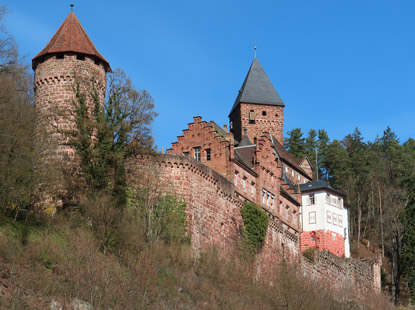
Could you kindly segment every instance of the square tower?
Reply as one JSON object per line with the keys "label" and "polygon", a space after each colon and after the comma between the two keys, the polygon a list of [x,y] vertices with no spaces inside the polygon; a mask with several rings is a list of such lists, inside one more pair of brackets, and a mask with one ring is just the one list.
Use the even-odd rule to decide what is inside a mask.
{"label": "square tower", "polygon": [[230,123],[230,131],[233,133],[236,140],[241,141],[242,137],[246,134],[255,144],[257,140],[265,131],[271,134],[277,139],[280,144],[283,144],[283,123],[284,119],[283,112],[285,105],[263,69],[257,58],[255,57],[229,115]]}

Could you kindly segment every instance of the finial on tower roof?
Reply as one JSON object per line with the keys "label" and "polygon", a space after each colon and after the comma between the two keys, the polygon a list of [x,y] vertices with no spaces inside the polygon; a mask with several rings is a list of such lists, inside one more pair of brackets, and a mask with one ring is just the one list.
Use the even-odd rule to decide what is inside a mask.
{"label": "finial on tower roof", "polygon": [[254,43],[254,58],[256,58],[256,51],[257,49],[256,44],[256,40]]}
{"label": "finial on tower roof", "polygon": [[70,4],[71,10],[72,13],[73,11],[74,4]]}

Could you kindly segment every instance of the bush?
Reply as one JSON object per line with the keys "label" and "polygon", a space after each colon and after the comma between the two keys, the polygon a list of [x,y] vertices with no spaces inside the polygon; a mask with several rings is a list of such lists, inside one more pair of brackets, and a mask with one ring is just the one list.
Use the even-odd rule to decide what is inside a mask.
{"label": "bush", "polygon": [[243,249],[249,254],[255,254],[263,245],[265,241],[266,234],[268,226],[268,217],[266,213],[260,207],[253,203],[249,202],[245,202],[241,212],[244,223],[243,236]]}

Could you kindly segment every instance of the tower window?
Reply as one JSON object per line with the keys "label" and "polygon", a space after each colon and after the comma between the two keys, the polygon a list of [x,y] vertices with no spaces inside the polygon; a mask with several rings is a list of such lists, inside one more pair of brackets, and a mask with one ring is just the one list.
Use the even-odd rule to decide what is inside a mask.
{"label": "tower window", "polygon": [[255,114],[254,110],[250,110],[249,115],[249,124],[255,124]]}
{"label": "tower window", "polygon": [[210,161],[211,159],[211,149],[206,149],[206,161]]}
{"label": "tower window", "polygon": [[278,118],[280,116],[277,114],[275,114],[275,117]]}
{"label": "tower window", "polygon": [[85,60],[85,56],[83,55],[77,55],[76,58],[77,60],[81,60],[84,61]]}
{"label": "tower window", "polygon": [[266,116],[266,111],[262,111],[262,116]]}
{"label": "tower window", "polygon": [[64,59],[64,55],[62,54],[58,54],[57,56],[56,54],[56,59]]}

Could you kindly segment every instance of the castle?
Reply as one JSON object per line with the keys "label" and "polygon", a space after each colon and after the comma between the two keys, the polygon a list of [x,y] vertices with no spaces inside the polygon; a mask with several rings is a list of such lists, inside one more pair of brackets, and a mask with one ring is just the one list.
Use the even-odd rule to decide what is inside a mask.
{"label": "castle", "polygon": [[[254,59],[229,115],[230,125],[222,128],[212,121],[207,122],[196,116],[166,154],[158,154],[156,161],[148,161],[144,158],[137,158],[129,161],[126,165],[130,183],[138,182],[145,167],[158,171],[158,181],[161,190],[174,192],[183,197],[187,204],[188,227],[191,234],[191,246],[196,254],[215,246],[225,255],[236,253],[243,225],[241,210],[244,201],[251,201],[262,207],[269,217],[269,225],[264,246],[255,258],[258,271],[264,273],[271,270],[284,260],[302,267],[303,273],[313,277],[326,277],[341,283],[353,283],[359,288],[380,290],[380,268],[377,262],[368,264],[357,261],[338,260],[335,256],[348,256],[347,217],[344,195],[332,188],[312,181],[313,168],[307,158],[296,160],[283,147],[284,104],[258,60]],[[35,73],[35,109],[37,116],[37,126],[46,132],[52,142],[39,149],[43,160],[76,165],[75,152],[62,132],[75,128],[73,100],[75,96],[73,86],[78,78],[93,78],[101,97],[105,96],[106,73],[112,71],[109,63],[96,49],[75,15],[72,11],[43,50],[33,58],[32,66]],[[37,190],[41,195],[39,204],[62,203],[63,186],[53,187],[44,184]],[[334,259],[324,254],[313,263],[304,260],[300,252],[310,247],[332,251]]]}

